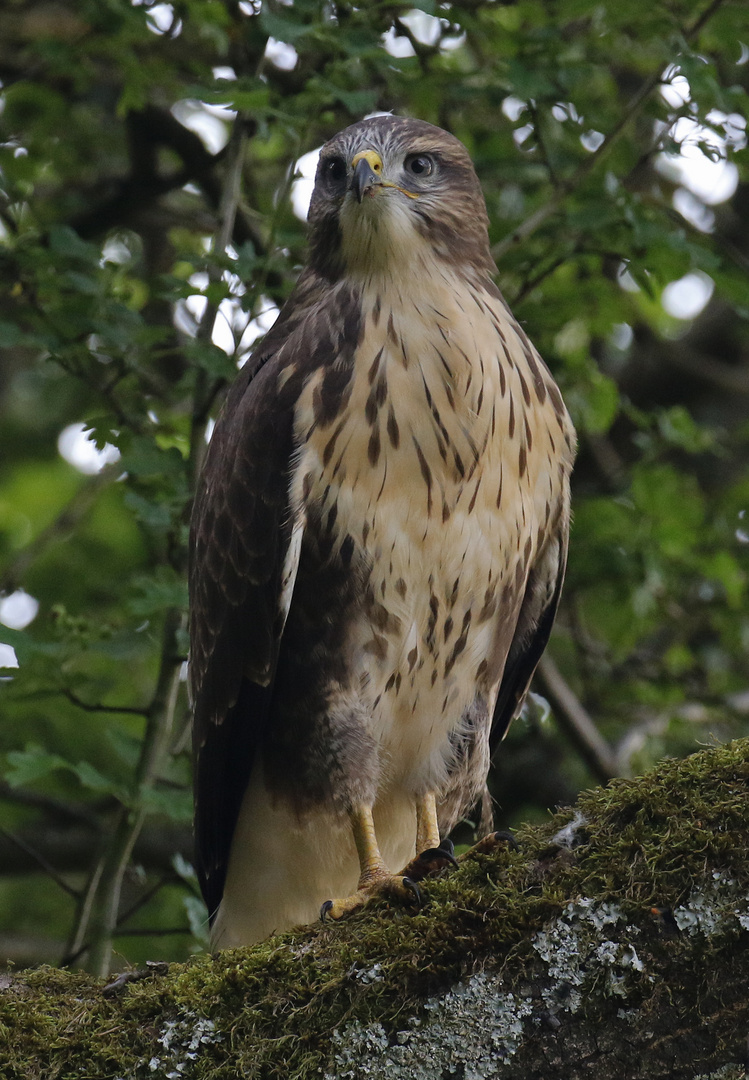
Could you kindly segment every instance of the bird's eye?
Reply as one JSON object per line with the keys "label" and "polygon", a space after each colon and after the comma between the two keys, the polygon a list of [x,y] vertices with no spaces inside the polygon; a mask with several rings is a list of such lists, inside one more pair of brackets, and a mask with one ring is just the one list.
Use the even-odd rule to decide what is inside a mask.
{"label": "bird's eye", "polygon": [[334,186],[340,184],[346,179],[347,171],[345,161],[339,157],[334,157],[325,162],[323,169],[323,174],[329,185]]}
{"label": "bird's eye", "polygon": [[429,175],[433,172],[434,166],[433,160],[429,155],[423,154],[415,154],[406,158],[405,163],[405,167],[406,171],[417,177],[424,177]]}

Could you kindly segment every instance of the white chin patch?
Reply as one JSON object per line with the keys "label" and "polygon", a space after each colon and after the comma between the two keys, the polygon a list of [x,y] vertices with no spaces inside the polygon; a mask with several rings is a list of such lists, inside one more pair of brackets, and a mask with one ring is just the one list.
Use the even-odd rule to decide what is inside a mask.
{"label": "white chin patch", "polygon": [[394,189],[378,188],[372,194],[366,193],[360,205],[354,197],[347,197],[341,210],[342,248],[347,269],[353,272],[360,271],[369,275],[385,269],[392,273],[394,267],[405,265],[414,258],[414,245],[423,243],[414,226],[413,215],[407,196]]}

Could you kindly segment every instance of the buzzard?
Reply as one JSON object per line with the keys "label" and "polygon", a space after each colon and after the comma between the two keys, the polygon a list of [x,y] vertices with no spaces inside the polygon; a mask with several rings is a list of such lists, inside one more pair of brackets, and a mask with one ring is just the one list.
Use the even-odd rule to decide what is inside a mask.
{"label": "buzzard", "polygon": [[323,914],[339,919],[377,893],[409,895],[422,849],[433,859],[450,850],[439,841],[484,793],[491,752],[521,705],[553,623],[565,568],[574,431],[556,384],[494,284],[483,196],[468,153],[455,137],[423,121],[381,115],[349,126],[322,147],[309,216],[309,261],[278,319],[233,384],[213,432],[196,494],[191,533],[190,679],[194,713],[196,865],[218,949],[247,943]]}

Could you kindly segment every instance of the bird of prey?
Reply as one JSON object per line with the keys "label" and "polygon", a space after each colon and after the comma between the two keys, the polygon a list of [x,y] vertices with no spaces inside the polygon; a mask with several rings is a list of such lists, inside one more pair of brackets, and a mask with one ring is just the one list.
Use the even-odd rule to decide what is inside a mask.
{"label": "bird of prey", "polygon": [[198,486],[192,519],[190,672],[194,717],[197,872],[211,917],[214,948],[243,945],[318,916],[339,919],[378,893],[408,896],[409,872],[423,848],[431,852],[485,791],[491,745],[502,737],[521,704],[552,627],[565,568],[574,432],[558,388],[495,285],[483,195],[468,153],[457,138],[423,121],[379,115],[346,128],[322,147],[309,214],[309,261],[273,327],[237,377],[215,426]]}

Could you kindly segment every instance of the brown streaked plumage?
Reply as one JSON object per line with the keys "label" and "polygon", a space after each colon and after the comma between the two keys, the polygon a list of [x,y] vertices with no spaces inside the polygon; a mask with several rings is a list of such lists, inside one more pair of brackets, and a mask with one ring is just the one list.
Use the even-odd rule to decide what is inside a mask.
{"label": "brown streaked plumage", "polygon": [[315,917],[322,903],[334,919],[353,910],[379,889],[404,892],[399,870],[424,847],[432,848],[484,792],[490,753],[521,705],[553,623],[565,567],[574,433],[557,387],[493,283],[484,200],[469,157],[459,140],[422,121],[380,116],[348,127],[323,147],[310,212],[310,260],[279,318],[231,389],[213,434],[198,488],[192,522],[190,675],[194,707],[197,870],[212,919],[215,947],[243,944]]}

